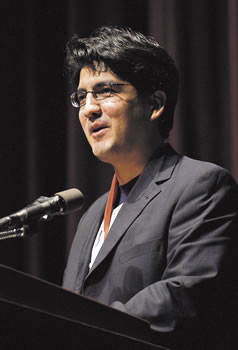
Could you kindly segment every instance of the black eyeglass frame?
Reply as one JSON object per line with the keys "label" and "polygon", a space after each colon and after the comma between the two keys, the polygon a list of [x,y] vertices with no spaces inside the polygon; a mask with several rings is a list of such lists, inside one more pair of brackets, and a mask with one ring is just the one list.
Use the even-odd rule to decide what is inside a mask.
{"label": "black eyeglass frame", "polygon": [[85,91],[81,91],[85,93],[83,95],[85,103],[84,101],[81,105],[78,99],[78,91],[73,92],[70,96],[71,104],[76,108],[80,108],[86,104],[86,98],[88,93],[92,93],[93,97],[97,100],[103,100],[111,96],[114,92],[112,89],[113,89],[113,86],[126,86],[131,85],[128,83],[105,83],[101,88],[101,92],[106,87],[110,88],[110,89],[107,94],[107,96],[102,96],[104,97],[96,96],[100,93],[100,89],[98,89],[98,91],[91,90]]}

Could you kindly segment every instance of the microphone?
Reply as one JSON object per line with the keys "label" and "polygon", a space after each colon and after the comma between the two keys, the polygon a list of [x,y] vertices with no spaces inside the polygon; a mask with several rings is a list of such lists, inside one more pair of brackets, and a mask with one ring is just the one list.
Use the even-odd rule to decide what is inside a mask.
{"label": "microphone", "polygon": [[10,215],[0,219],[0,227],[12,227],[16,226],[21,225],[32,220],[45,218],[57,215],[64,215],[74,211],[78,210],[82,207],[84,198],[83,194],[77,188],[73,188],[68,190],[62,191],[55,194],[51,197],[40,197],[34,202],[23,209],[16,212]]}

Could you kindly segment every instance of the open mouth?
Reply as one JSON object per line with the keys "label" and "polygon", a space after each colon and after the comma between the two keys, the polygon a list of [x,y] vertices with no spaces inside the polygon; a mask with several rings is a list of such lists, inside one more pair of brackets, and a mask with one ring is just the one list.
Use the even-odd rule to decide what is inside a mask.
{"label": "open mouth", "polygon": [[95,132],[99,132],[101,130],[105,129],[105,127],[100,127],[96,128],[92,131]]}
{"label": "open mouth", "polygon": [[94,134],[98,133],[103,130],[107,128],[106,126],[100,126],[102,127],[98,127],[94,129],[93,128],[92,134]]}

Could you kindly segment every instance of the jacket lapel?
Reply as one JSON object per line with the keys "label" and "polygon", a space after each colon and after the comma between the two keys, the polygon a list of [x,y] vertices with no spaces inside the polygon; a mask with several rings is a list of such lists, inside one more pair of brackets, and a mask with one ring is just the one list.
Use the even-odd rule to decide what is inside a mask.
{"label": "jacket lapel", "polygon": [[169,154],[167,153],[159,158],[151,160],[148,164],[131,191],[116,218],[100,251],[92,267],[87,276],[91,275],[98,265],[106,258],[130,226],[133,223],[150,201],[160,193],[162,189],[162,184],[170,178],[177,163],[179,158],[179,156],[169,146]]}

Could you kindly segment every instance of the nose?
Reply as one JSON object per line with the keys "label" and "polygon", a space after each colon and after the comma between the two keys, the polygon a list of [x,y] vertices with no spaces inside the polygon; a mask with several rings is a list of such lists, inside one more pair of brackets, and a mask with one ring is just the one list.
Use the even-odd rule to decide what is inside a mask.
{"label": "nose", "polygon": [[101,106],[100,104],[93,95],[92,93],[88,93],[86,97],[86,102],[84,106],[80,108],[80,113],[83,113],[85,117],[89,118],[89,119],[93,117],[94,118],[98,118],[101,114]]}

